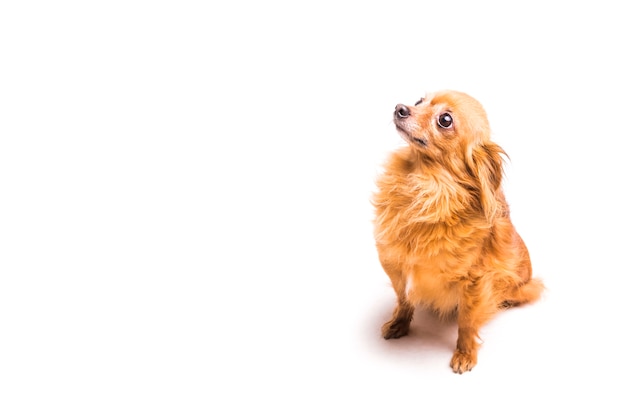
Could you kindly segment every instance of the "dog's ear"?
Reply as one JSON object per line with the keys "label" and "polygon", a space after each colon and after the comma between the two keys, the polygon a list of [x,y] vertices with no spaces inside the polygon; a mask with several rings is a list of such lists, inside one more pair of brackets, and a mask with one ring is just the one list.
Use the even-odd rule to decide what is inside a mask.
{"label": "dog's ear", "polygon": [[486,142],[478,145],[472,148],[467,156],[467,164],[471,174],[478,184],[480,195],[480,204],[486,218],[491,222],[494,218],[498,210],[499,203],[497,198],[498,192],[503,176],[503,155],[506,155],[502,148],[498,145],[492,142]]}

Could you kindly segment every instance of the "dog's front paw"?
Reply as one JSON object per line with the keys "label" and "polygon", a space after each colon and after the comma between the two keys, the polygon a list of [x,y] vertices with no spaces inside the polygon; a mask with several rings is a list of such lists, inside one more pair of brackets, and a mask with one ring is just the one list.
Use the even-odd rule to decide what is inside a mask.
{"label": "dog's front paw", "polygon": [[383,325],[382,330],[382,335],[384,339],[399,338],[406,335],[408,333],[410,325],[410,321],[404,320],[393,319]]}
{"label": "dog's front paw", "polygon": [[477,362],[477,355],[476,351],[468,352],[464,352],[457,349],[454,353],[451,361],[450,365],[454,372],[460,374],[467,371],[471,371]]}

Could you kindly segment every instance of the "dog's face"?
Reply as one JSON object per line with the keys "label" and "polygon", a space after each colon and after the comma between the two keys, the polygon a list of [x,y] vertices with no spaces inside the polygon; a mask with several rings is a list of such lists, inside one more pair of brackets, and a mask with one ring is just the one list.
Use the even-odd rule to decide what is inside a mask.
{"label": "dog's face", "polygon": [[453,91],[444,91],[429,95],[419,100],[412,106],[397,104],[394,113],[394,122],[399,133],[411,146],[421,153],[434,159],[449,159],[465,158],[472,148],[488,141],[490,136],[489,125],[486,114],[480,103],[465,93]]}
{"label": "dog's face", "polygon": [[422,162],[420,170],[436,175],[440,174],[444,171],[452,175],[469,189],[480,190],[480,204],[487,219],[493,219],[499,206],[496,198],[502,177],[502,156],[504,152],[499,146],[491,141],[489,125],[485,111],[479,102],[467,94],[454,91],[443,91],[429,95],[417,101],[414,106],[397,105],[394,112],[394,122],[399,133],[416,152]]}

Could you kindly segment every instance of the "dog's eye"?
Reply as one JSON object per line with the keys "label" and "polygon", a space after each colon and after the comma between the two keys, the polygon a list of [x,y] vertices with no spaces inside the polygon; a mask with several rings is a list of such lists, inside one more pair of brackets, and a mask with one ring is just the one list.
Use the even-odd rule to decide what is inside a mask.
{"label": "dog's eye", "polygon": [[423,102],[423,98],[421,98],[415,103],[415,107],[416,106],[422,103]]}
{"label": "dog's eye", "polygon": [[453,120],[452,116],[448,113],[444,113],[439,116],[438,121],[438,125],[443,128],[449,128],[452,126]]}

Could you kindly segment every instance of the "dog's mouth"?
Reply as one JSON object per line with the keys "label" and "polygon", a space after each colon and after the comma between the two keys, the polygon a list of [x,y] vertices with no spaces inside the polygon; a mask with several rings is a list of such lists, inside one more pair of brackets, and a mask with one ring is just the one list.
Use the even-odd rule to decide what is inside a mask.
{"label": "dog's mouth", "polygon": [[425,139],[421,138],[414,137],[412,134],[407,131],[402,127],[400,125],[396,124],[396,128],[399,132],[406,140],[419,145],[423,147],[427,147],[427,142]]}

